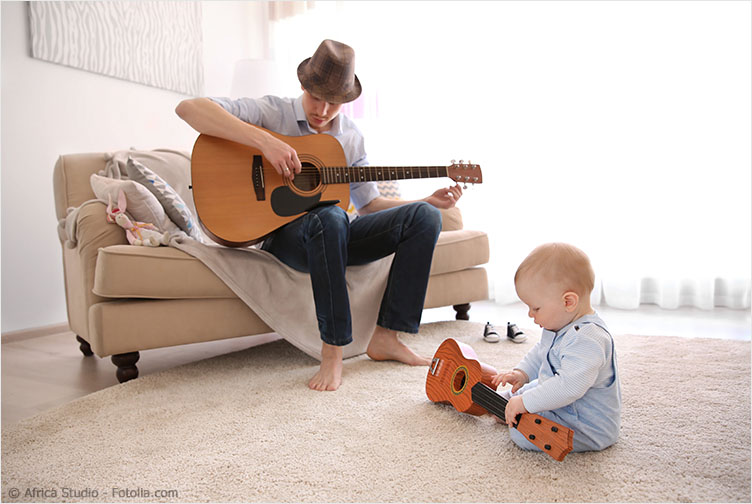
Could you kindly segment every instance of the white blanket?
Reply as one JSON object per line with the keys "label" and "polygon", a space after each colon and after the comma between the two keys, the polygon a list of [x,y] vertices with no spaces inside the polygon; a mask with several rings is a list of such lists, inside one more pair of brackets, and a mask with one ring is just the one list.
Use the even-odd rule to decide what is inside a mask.
{"label": "white blanket", "polygon": [[[280,336],[314,358],[321,360],[321,345],[310,279],[309,275],[295,270],[285,265],[270,253],[252,248],[229,248],[216,245],[205,245],[182,234],[171,237],[170,245],[198,259],[208,267],[243,301],[268,325],[274,329]],[[363,354],[374,331],[393,256],[362,266],[349,266],[346,273],[352,318],[353,342],[343,348],[344,358]]]}

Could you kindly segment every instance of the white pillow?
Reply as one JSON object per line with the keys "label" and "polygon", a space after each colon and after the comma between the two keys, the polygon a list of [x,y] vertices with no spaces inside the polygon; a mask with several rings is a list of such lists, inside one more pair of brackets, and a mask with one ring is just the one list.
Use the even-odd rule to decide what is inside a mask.
{"label": "white pillow", "polygon": [[159,200],[170,219],[181,229],[195,239],[201,241],[201,235],[195,220],[190,210],[184,201],[176,191],[166,182],[161,177],[132,157],[128,157],[126,169],[130,179],[141,184],[147,189]]}
{"label": "white pillow", "polygon": [[98,200],[107,204],[111,201],[113,205],[117,205],[118,194],[121,189],[124,193],[127,201],[126,212],[137,221],[154,224],[162,232],[167,232],[172,235],[180,232],[180,228],[170,220],[163,207],[154,195],[143,185],[133,180],[119,180],[92,174],[90,180],[92,189]]}

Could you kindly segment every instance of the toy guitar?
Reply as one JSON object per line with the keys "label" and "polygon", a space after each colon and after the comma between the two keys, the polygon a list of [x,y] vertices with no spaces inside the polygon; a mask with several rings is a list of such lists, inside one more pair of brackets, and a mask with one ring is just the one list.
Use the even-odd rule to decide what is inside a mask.
{"label": "toy guitar", "polygon": [[258,149],[204,134],[199,135],[193,148],[191,169],[193,196],[200,223],[209,236],[215,241],[226,246],[247,246],[261,241],[270,233],[314,208],[322,205],[335,204],[346,210],[349,205],[349,183],[356,182],[448,177],[458,183],[482,183],[481,169],[477,164],[461,163],[448,166],[395,167],[347,167],[344,151],[339,141],[330,135],[323,134],[289,137],[264,130],[293,147],[297,153],[303,168],[292,181],[279,175]]}
{"label": "toy guitar", "polygon": [[[495,370],[488,365],[478,362],[476,354],[470,346],[450,338],[442,342],[435,354],[428,372],[426,384],[426,394],[431,401],[450,404],[458,411],[478,416],[491,412],[505,422],[506,401],[489,386]],[[517,416],[514,427],[536,446],[556,460],[561,462],[573,448],[573,430],[535,414],[528,413]]]}

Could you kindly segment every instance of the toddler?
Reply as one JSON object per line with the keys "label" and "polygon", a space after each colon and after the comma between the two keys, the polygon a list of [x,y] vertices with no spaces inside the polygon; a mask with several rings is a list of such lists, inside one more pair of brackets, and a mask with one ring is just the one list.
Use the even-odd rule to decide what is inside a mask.
{"label": "toddler", "polygon": [[[499,373],[491,380],[494,387],[512,385],[512,389],[499,392],[508,400],[505,416],[510,426],[519,413],[535,413],[574,430],[573,452],[601,450],[616,442],[620,426],[621,395],[616,358],[613,340],[604,322],[591,307],[590,295],[594,285],[594,275],[588,256],[576,247],[561,243],[539,245],[522,263],[515,274],[515,285],[518,296],[529,308],[528,316],[543,329],[541,339],[513,370]],[[539,450],[515,429],[509,429],[512,440],[523,449]]]}

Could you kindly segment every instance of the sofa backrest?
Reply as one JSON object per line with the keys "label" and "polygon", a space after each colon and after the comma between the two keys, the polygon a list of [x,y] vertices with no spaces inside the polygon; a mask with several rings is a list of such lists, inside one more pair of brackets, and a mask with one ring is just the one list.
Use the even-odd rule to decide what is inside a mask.
{"label": "sofa backrest", "polygon": [[109,171],[119,171],[122,178],[127,178],[124,167],[128,156],[132,156],[142,164],[153,171],[175,189],[188,206],[191,211],[196,213],[190,188],[190,156],[185,152],[162,149],[150,151],[126,150],[110,153],[92,153],[70,154],[60,156],[54,168],[53,183],[56,217],[60,219],[66,216],[68,208],[76,207],[84,202],[95,198],[90,181],[91,175],[102,171],[109,166]]}

